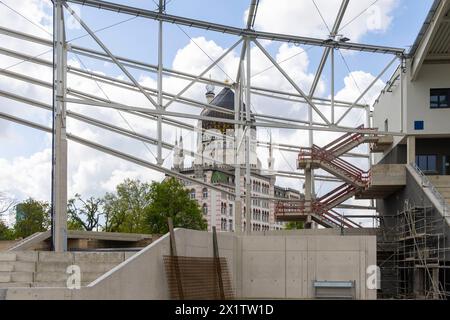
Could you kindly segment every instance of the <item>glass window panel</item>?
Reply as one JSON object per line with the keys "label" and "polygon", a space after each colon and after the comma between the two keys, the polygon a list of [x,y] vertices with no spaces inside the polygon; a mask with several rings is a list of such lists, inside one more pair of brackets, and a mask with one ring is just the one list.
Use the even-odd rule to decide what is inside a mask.
{"label": "glass window panel", "polygon": [[432,95],[430,98],[430,104],[431,108],[437,108],[438,106],[438,96]]}
{"label": "glass window panel", "polygon": [[439,101],[439,107],[444,108],[448,107],[448,96],[446,95],[441,95]]}
{"label": "glass window panel", "polygon": [[428,171],[436,171],[437,167],[437,156],[433,155],[429,155],[431,156],[428,156]]}
{"label": "glass window panel", "polygon": [[419,168],[423,171],[426,171],[427,169],[427,157],[425,156],[418,156],[418,160],[417,164]]}

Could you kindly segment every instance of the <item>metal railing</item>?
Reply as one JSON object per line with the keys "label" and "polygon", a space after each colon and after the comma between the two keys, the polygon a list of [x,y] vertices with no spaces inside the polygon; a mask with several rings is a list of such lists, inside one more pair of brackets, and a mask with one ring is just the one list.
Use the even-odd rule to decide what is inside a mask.
{"label": "metal railing", "polygon": [[445,218],[449,217],[450,210],[450,206],[448,204],[446,200],[442,195],[436,188],[434,185],[425,174],[418,166],[415,162],[411,162],[410,164],[411,166],[420,177],[421,179],[421,184],[423,188],[428,188],[434,196],[442,206],[443,210],[443,215]]}

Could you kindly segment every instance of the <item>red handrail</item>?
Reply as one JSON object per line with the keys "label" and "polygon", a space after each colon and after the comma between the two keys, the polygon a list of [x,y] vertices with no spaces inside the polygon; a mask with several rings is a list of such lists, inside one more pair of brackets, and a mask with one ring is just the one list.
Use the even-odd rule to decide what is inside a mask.
{"label": "red handrail", "polygon": [[[355,133],[350,132],[347,133],[334,140],[328,144],[323,147],[323,149],[327,149],[332,146],[338,142],[339,142],[344,138],[349,136],[355,134]],[[361,125],[356,128],[357,129],[361,129],[365,126],[363,125]],[[359,134],[360,133],[356,133],[357,134]]]}

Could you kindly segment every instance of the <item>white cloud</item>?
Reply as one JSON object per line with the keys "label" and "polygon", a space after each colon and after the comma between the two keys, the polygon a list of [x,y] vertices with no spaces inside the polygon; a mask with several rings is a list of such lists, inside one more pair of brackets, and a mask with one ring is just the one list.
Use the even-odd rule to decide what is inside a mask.
{"label": "white cloud", "polygon": [[[375,76],[369,73],[362,71],[353,71],[343,79],[346,86],[336,93],[336,100],[355,102],[364,90],[375,80]],[[341,125],[346,126],[351,126],[355,127],[366,122],[364,110],[355,108],[342,120]],[[371,89],[365,94],[364,98],[359,101],[359,103],[364,104],[372,105],[385,85],[383,81],[379,79],[375,83]],[[345,111],[343,108],[336,108],[336,114],[335,119],[339,119]]]}
{"label": "white cloud", "polygon": [[29,197],[40,199],[48,199],[50,196],[50,187],[51,183],[50,179],[51,175],[51,149],[45,149],[42,151],[37,152],[28,158],[24,157],[18,157],[11,160],[8,160],[0,158],[0,190],[5,191],[19,199]]}
{"label": "white cloud", "polygon": [[[326,27],[312,1],[308,0],[297,1],[279,0],[261,0],[259,4],[258,11],[255,23],[255,29],[270,32],[276,32],[297,35],[323,38],[327,37],[329,33],[328,28],[332,28],[342,0],[316,0],[316,3],[328,27]],[[392,13],[398,1],[396,0],[381,0],[375,5],[363,13],[361,13],[373,3],[373,0],[359,0],[357,1],[350,1],[341,26],[344,27],[348,22],[352,21],[340,32],[355,42],[369,32],[382,32],[386,31],[392,20]],[[244,20],[247,20],[247,10],[244,15]],[[352,20],[359,15],[358,19]]]}
{"label": "white cloud", "polygon": [[[344,79],[344,88],[337,92],[335,97],[337,100],[348,101],[355,101],[366,88],[375,80],[375,76],[369,73],[362,71],[354,71],[347,75]],[[362,101],[359,101],[372,105],[375,100],[385,85],[383,81],[379,79],[374,85],[367,93]]]}

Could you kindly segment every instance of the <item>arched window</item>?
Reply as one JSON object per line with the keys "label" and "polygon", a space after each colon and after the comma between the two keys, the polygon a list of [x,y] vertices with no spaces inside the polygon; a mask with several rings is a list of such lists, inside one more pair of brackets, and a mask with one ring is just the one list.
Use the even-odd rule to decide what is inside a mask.
{"label": "arched window", "polygon": [[204,199],[208,198],[208,189],[207,188],[203,188],[202,192],[203,196],[203,200]]}
{"label": "arched window", "polygon": [[191,199],[195,199],[196,197],[196,193],[195,189],[191,189],[190,192],[190,197]]}
{"label": "arched window", "polygon": [[221,229],[222,231],[226,231],[227,229],[227,220],[225,219],[221,219]]}
{"label": "arched window", "polygon": [[203,214],[206,215],[208,214],[208,209],[207,204],[203,204],[202,209]]}

